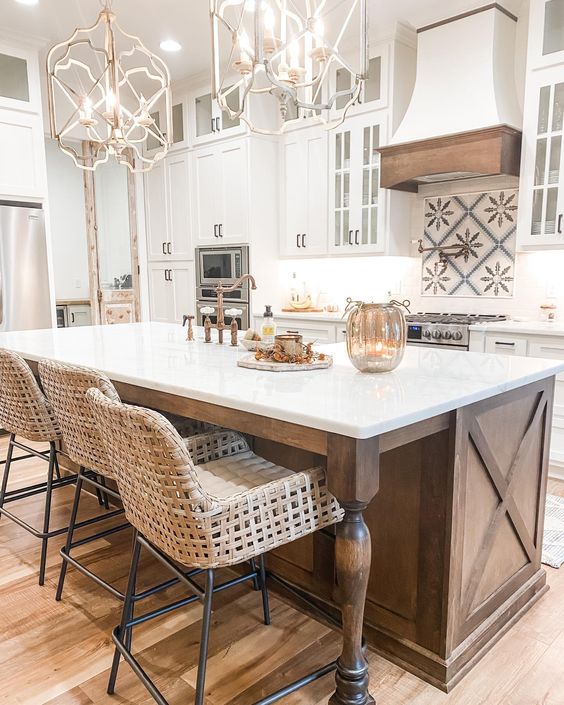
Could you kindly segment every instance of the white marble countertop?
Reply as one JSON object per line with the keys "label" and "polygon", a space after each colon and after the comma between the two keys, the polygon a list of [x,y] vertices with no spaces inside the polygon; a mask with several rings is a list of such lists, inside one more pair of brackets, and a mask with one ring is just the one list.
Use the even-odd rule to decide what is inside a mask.
{"label": "white marble countertop", "polygon": [[238,368],[236,362],[239,356],[248,354],[244,349],[203,343],[201,329],[196,329],[196,342],[188,343],[185,339],[186,331],[179,325],[152,323],[131,324],[0,333],[0,346],[9,348],[32,360],[44,357],[97,368],[113,379],[323,430],[359,438],[365,438],[402,427],[562,372],[564,364],[553,360],[409,347],[401,364],[393,373],[372,375],[359,373],[348,360],[344,343],[323,346],[319,348],[334,355],[334,365],[331,369],[306,372],[276,373]]}
{"label": "white marble countertop", "polygon": [[530,321],[516,321],[509,320],[505,321],[480,324],[470,326],[470,330],[484,332],[504,332],[531,335],[564,336],[564,321],[559,321],[545,322],[532,320]]}

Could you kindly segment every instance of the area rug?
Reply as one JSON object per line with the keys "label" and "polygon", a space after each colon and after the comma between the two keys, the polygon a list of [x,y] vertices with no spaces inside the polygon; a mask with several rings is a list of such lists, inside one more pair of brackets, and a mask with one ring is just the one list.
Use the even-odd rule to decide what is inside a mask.
{"label": "area rug", "polygon": [[555,568],[560,568],[564,562],[564,497],[551,495],[547,495],[542,557],[541,562]]}

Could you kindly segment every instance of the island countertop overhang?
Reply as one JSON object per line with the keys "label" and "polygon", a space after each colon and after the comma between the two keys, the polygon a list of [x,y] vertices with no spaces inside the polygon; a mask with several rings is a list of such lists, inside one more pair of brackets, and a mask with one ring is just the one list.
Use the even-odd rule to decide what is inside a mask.
{"label": "island countertop overhang", "polygon": [[275,373],[239,368],[236,364],[237,358],[248,353],[241,348],[185,340],[185,332],[180,326],[157,323],[132,324],[0,333],[0,346],[14,350],[28,360],[37,361],[43,357],[96,368],[106,373],[114,381],[180,396],[328,432],[360,439],[381,435],[557,374],[564,371],[564,363],[552,360],[408,347],[401,365],[392,373],[371,375],[358,372],[349,361],[343,343],[319,347],[334,356],[334,366],[327,370],[305,372]]}

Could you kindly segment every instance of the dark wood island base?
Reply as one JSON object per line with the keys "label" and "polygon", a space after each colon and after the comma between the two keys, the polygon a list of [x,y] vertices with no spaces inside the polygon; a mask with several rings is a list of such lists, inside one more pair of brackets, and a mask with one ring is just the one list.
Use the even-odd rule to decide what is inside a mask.
{"label": "dark wood island base", "polygon": [[[366,588],[364,633],[368,643],[382,655],[444,691],[449,691],[547,589],[545,573],[540,564],[553,388],[553,379],[547,379],[482,401],[434,419],[434,424],[419,424],[379,437],[366,442],[329,436],[328,473],[332,488],[347,509],[347,519],[338,529],[337,540],[324,531],[270,554],[270,569],[323,603],[340,607],[344,618],[355,625],[362,608],[358,604]],[[356,702],[353,682],[341,675],[348,700],[332,699],[335,704]],[[348,669],[360,668],[362,655],[351,653],[351,661],[342,664]],[[270,454],[281,459],[284,449],[270,445]],[[262,455],[269,452],[269,444],[256,439]],[[355,464],[365,472],[347,472],[347,463]],[[290,454],[298,470],[300,460],[294,449]],[[358,567],[371,565],[367,577]],[[343,583],[348,597],[343,604]],[[302,461],[311,464],[311,454]]]}

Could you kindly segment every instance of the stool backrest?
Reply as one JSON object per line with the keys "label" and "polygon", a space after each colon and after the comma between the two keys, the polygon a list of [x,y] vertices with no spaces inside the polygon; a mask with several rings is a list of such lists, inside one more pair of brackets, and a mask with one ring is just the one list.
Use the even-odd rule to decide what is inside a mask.
{"label": "stool backrest", "polygon": [[39,385],[29,366],[19,354],[6,349],[0,349],[0,426],[11,433],[32,441],[54,441],[61,438],[61,432],[54,412]]}
{"label": "stool backrest", "polygon": [[107,450],[108,456],[113,468],[127,519],[142,535],[172,558],[188,566],[200,566],[212,561],[212,525],[214,516],[221,512],[220,501],[206,495],[199,482],[190,456],[180,436],[168,420],[156,411],[123,404],[115,400],[111,400],[97,389],[90,389],[87,395]]}
{"label": "stool backrest", "polygon": [[108,459],[105,447],[86,395],[88,389],[95,387],[112,400],[119,401],[119,395],[106,375],[94,369],[43,359],[39,364],[39,372],[44,390],[53,408],[61,429],[66,451],[74,463],[113,479],[114,474]]}

